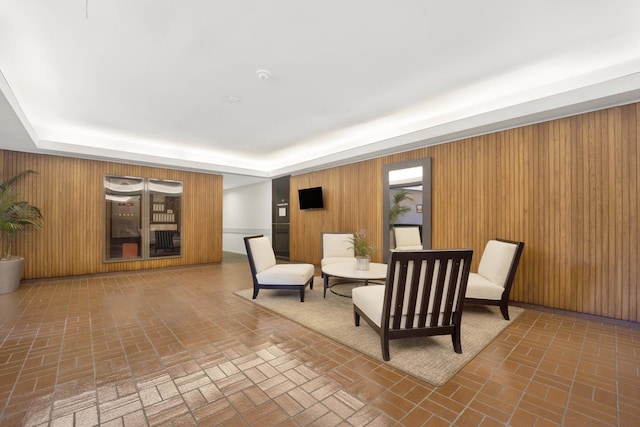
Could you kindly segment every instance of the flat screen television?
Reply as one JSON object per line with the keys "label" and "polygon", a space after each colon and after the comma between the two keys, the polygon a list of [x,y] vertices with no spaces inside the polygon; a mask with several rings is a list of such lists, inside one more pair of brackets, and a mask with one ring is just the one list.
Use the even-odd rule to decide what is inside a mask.
{"label": "flat screen television", "polygon": [[312,209],[324,209],[323,200],[322,187],[312,187],[314,188],[298,189],[299,201],[299,206],[301,210]]}

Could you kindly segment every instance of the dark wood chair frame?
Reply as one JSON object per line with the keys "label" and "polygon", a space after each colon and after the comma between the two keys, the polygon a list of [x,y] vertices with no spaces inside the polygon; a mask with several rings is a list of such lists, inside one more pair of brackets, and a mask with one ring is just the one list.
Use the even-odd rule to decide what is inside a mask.
{"label": "dark wood chair frame", "polygon": [[494,239],[495,240],[513,244],[517,246],[510,268],[501,298],[500,300],[468,298],[465,298],[465,302],[472,304],[498,306],[505,320],[510,320],[509,315],[508,308],[510,293],[515,278],[516,272],[524,247],[524,242],[515,241],[498,238]]}
{"label": "dark wood chair frame", "polygon": [[[354,304],[354,315],[355,325],[359,326],[361,317],[380,335],[382,355],[385,361],[390,360],[389,349],[389,340],[394,339],[451,334],[455,353],[462,353],[461,338],[461,322],[466,288],[473,251],[469,249],[458,249],[454,250],[436,250],[392,252],[386,281],[381,326],[379,327]],[[427,261],[422,295],[418,295],[421,271],[423,267],[423,261]],[[434,268],[436,261],[449,266],[449,280],[445,281],[447,268],[439,268],[434,282]],[[413,269],[410,283],[406,283],[410,261],[413,261]],[[444,313],[439,323],[439,316],[429,316],[428,307],[432,307],[431,313]],[[416,311],[418,297],[422,302],[420,311]],[[404,295],[409,292],[408,306],[405,306]],[[429,301],[433,285],[435,289],[433,301]],[[392,302],[394,285],[396,289],[396,301]],[[446,288],[447,299],[443,301]],[[393,281],[397,273],[398,281]]]}
{"label": "dark wood chair frame", "polygon": [[254,263],[249,240],[255,238],[263,237],[263,235],[255,235],[253,236],[243,237],[252,275],[254,289],[252,299],[256,299],[260,289],[271,289],[294,290],[298,290],[300,294],[300,301],[304,303],[305,290],[308,285],[313,290],[313,275],[310,280],[303,284],[298,285],[292,284],[259,284],[256,278],[256,268]]}

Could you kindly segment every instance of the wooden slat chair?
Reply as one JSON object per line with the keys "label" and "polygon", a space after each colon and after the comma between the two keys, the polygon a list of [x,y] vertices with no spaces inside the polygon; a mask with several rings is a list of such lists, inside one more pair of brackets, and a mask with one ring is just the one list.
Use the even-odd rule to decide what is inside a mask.
{"label": "wooden slat chair", "polygon": [[355,325],[359,326],[361,316],[380,335],[382,354],[385,361],[389,361],[389,339],[452,334],[453,349],[458,353],[462,353],[460,329],[464,298],[473,251],[469,249],[457,249],[455,250],[433,250],[392,252],[385,286],[373,285],[354,288],[352,292]]}
{"label": "wooden slat chair", "polygon": [[494,239],[487,242],[481,258],[477,273],[470,273],[465,299],[467,303],[499,306],[505,320],[509,320],[508,307],[510,293],[524,246],[523,242],[512,241],[503,239]]}
{"label": "wooden slat chair", "polygon": [[275,256],[270,240],[266,237],[262,235],[244,237],[245,245],[250,265],[254,286],[253,299],[257,299],[256,298],[260,289],[281,289],[298,290],[300,293],[300,301],[304,303],[305,289],[308,285],[313,290],[313,280],[315,269],[312,264],[297,263],[277,264]]}

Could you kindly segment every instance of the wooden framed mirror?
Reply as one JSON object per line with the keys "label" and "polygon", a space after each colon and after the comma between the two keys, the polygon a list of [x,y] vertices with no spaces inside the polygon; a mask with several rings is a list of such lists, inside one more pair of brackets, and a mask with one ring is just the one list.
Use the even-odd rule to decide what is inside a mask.
{"label": "wooden framed mirror", "polygon": [[395,246],[393,235],[393,226],[418,226],[420,230],[422,249],[431,249],[431,157],[419,159],[383,165],[383,228],[383,262],[388,262],[390,252]]}

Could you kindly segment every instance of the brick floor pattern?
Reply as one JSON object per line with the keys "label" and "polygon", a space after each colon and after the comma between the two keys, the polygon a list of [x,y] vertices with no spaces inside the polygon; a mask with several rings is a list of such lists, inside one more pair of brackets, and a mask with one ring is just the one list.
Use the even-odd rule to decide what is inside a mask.
{"label": "brick floor pattern", "polygon": [[640,426],[640,328],[638,324],[531,307],[445,385],[437,388],[234,295],[234,291],[252,286],[249,269],[244,261],[189,267],[28,281],[15,293],[0,296],[0,426],[190,426],[194,425],[319,426],[558,426]]}

